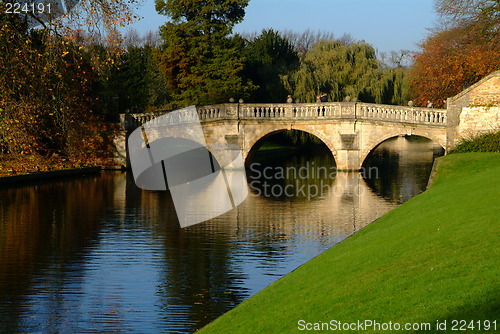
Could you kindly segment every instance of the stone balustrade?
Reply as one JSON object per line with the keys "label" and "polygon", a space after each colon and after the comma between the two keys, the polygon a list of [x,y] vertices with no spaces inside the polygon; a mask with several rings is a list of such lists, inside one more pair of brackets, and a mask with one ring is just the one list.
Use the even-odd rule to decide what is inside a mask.
{"label": "stone balustrade", "polygon": [[447,121],[446,109],[421,108],[417,107],[394,106],[374,104],[360,103],[358,107],[360,111],[356,112],[357,118],[364,119],[370,119],[408,123],[427,124],[433,124],[446,125]]}
{"label": "stone balustrade", "polygon": [[[348,119],[355,119],[371,121],[376,121],[446,126],[447,122],[447,115],[446,110],[440,109],[374,104],[355,102],[326,102],[328,103],[262,104],[236,103],[212,105],[197,107],[199,118],[201,123],[228,120],[264,120],[268,121],[303,120]],[[164,114],[164,112],[137,114],[126,114],[120,116],[123,129],[131,130]]]}

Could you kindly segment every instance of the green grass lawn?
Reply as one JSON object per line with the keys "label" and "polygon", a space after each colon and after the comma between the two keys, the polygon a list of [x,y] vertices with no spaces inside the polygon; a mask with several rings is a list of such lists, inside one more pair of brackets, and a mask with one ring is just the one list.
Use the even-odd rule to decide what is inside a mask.
{"label": "green grass lawn", "polygon": [[[295,270],[204,328],[200,333],[304,333],[299,328],[299,319],[309,323],[337,321],[345,323],[372,320],[382,323],[430,323],[433,330],[419,332],[462,333],[466,331],[451,331],[452,320],[497,320],[497,331],[490,329],[490,333],[500,332],[500,232],[500,153],[466,153],[449,155],[440,159],[433,185],[426,191],[395,209],[354,235]],[[312,332],[362,333],[379,332],[366,327],[358,331],[316,331]],[[436,320],[447,321],[447,331],[435,331]],[[468,329],[467,333],[478,333],[476,322],[476,330]]]}

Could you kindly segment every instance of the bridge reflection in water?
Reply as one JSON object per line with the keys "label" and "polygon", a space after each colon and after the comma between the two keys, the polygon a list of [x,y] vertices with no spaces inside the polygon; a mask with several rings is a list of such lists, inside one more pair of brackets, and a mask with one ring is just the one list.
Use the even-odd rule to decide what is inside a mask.
{"label": "bridge reflection in water", "polygon": [[[0,189],[0,329],[5,332],[193,332],[306,261],[345,238],[396,206],[402,194],[409,190],[421,191],[425,185],[424,177],[416,176],[372,185],[357,173],[338,172],[332,177],[308,177],[299,180],[299,186],[328,185],[327,191],[296,196],[258,196],[259,184],[248,185],[250,194],[238,208],[204,223],[183,229],[179,227],[172,200],[168,192],[143,191],[136,187],[131,176],[124,173],[103,173],[99,176],[5,189]],[[285,156],[279,161],[259,161],[263,167],[295,166],[331,166],[331,152],[307,152]],[[422,170],[406,158],[413,154],[403,142],[401,150],[395,150],[401,137],[385,148],[386,154],[399,169],[410,168],[420,175]],[[425,153],[425,170],[429,173],[433,155]],[[380,186],[393,192],[389,197],[373,190]],[[378,178],[397,178],[401,173],[380,173]],[[297,184],[290,178],[276,181],[282,185]],[[208,189],[199,199],[200,205],[211,195]],[[267,181],[248,173],[248,181]]]}

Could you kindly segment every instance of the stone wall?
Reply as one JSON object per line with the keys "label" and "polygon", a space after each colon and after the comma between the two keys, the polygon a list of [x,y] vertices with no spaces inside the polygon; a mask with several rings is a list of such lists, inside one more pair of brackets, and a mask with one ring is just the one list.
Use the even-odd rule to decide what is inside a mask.
{"label": "stone wall", "polygon": [[500,130],[500,71],[496,71],[481,80],[477,83],[453,97],[448,99],[448,113],[447,150],[449,150],[456,146],[461,140],[470,138],[482,133]]}

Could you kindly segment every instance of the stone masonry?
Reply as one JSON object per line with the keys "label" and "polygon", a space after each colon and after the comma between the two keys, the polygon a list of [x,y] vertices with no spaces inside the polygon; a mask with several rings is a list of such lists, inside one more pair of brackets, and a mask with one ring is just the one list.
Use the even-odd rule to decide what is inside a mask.
{"label": "stone masonry", "polygon": [[[211,146],[223,144],[241,153],[247,164],[264,139],[276,132],[293,129],[307,132],[319,138],[331,150],[339,170],[359,170],[368,154],[381,143],[390,138],[403,135],[417,135],[431,139],[448,151],[458,144],[462,139],[489,131],[500,130],[500,70],[491,74],[454,97],[448,99],[447,110],[440,109],[347,102],[340,102],[305,104],[255,104],[235,103],[198,107],[198,114],[209,151]],[[125,165],[124,156],[127,135],[136,128],[147,122],[151,122],[164,113],[123,115],[121,120],[123,131],[119,143],[120,163]],[[214,157],[218,160],[225,160],[224,157]]]}
{"label": "stone masonry", "polygon": [[[268,136],[281,131],[294,129],[310,133],[319,138],[331,150],[339,170],[359,170],[365,158],[375,147],[388,138],[404,135],[418,135],[432,139],[444,147],[446,143],[446,111],[437,109],[382,105],[362,103],[347,103],[290,104],[224,104],[197,108],[208,148],[223,144],[241,152],[246,164],[254,153]],[[146,122],[153,122],[158,115],[144,114],[140,115],[124,115],[122,122],[124,129],[133,130]],[[150,142],[161,138],[149,138]],[[225,158],[214,156],[219,161]]]}
{"label": "stone masonry", "polygon": [[500,130],[500,71],[496,71],[481,80],[467,89],[453,97],[448,99],[448,115],[447,148],[449,150],[458,144],[461,140],[469,138],[482,133]]}

